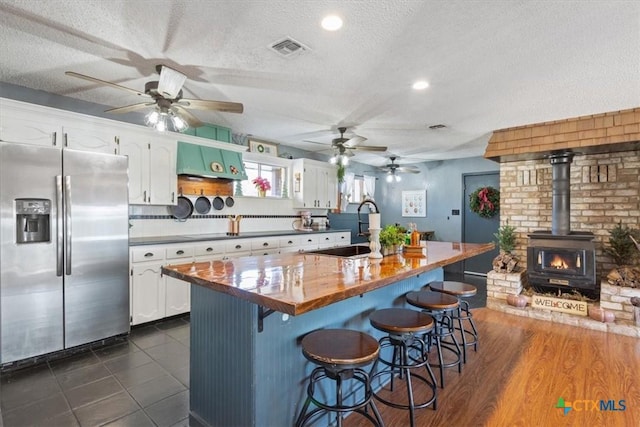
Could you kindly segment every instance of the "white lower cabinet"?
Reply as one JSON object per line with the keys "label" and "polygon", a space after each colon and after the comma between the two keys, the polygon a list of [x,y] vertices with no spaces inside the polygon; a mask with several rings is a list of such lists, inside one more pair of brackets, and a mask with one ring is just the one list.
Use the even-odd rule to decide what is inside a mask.
{"label": "white lower cabinet", "polygon": [[165,318],[165,303],[166,299],[165,278],[161,273],[161,268],[164,263],[152,262],[133,266],[131,270],[131,324],[135,325],[160,319]]}
{"label": "white lower cabinet", "polygon": [[185,313],[190,311],[190,284],[181,280],[173,278],[174,277],[165,276],[166,297],[165,306],[165,316],[167,317],[180,314]]}
{"label": "white lower cabinet", "polygon": [[180,244],[154,245],[133,247],[130,249],[131,261],[130,300],[131,324],[135,325],[153,321],[190,311],[190,283],[161,274],[162,266],[170,264],[180,264],[221,260],[246,256],[261,256],[289,252],[347,245],[351,244],[350,233],[335,233],[311,234],[302,236],[298,235],[262,238],[226,240]]}

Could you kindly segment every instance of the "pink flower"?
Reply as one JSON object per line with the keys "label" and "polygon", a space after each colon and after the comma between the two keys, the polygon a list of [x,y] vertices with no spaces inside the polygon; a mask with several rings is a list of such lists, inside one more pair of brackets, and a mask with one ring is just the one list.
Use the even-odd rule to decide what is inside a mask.
{"label": "pink flower", "polygon": [[256,187],[258,189],[264,191],[270,190],[271,186],[269,182],[266,178],[258,177],[251,181]]}

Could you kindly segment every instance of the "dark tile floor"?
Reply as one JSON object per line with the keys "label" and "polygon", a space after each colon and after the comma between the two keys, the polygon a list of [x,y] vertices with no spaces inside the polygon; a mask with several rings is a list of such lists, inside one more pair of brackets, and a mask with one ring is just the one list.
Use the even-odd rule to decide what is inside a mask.
{"label": "dark tile floor", "polygon": [[7,427],[40,426],[54,427],[81,426],[137,427],[152,426],[188,426],[189,398],[189,341],[190,327],[188,315],[153,324],[132,329],[129,339],[103,348],[90,350],[67,358],[10,373],[4,373],[0,379],[2,426]]}
{"label": "dark tile floor", "polygon": [[[151,325],[133,328],[128,340],[112,345],[34,367],[2,375],[0,382],[1,397],[0,402],[1,412],[0,427],[44,426],[48,427],[95,426],[123,427],[170,426],[188,426],[189,398],[189,341],[190,327],[188,315]],[[462,281],[473,284],[478,288],[477,296],[468,299],[472,309],[486,306],[486,278],[479,276],[445,273],[445,280]]]}

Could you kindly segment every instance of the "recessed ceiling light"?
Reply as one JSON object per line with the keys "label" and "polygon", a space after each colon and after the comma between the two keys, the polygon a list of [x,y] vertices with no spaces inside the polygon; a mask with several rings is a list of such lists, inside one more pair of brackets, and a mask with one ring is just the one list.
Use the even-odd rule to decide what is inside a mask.
{"label": "recessed ceiling light", "polygon": [[328,15],[322,20],[321,24],[324,29],[328,31],[335,31],[341,28],[343,23],[342,19],[339,16],[335,15]]}
{"label": "recessed ceiling light", "polygon": [[415,90],[423,90],[429,87],[429,83],[428,82],[423,80],[420,80],[413,83],[412,87]]}

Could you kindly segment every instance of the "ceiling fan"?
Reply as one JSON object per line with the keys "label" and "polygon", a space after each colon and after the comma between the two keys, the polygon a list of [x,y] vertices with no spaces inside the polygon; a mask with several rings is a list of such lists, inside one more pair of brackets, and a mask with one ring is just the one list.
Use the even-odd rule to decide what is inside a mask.
{"label": "ceiling fan", "polygon": [[[387,147],[383,146],[378,146],[358,145],[362,142],[366,141],[367,138],[357,135],[350,138],[344,137],[344,133],[347,131],[347,127],[338,127],[338,131],[340,132],[340,137],[332,139],[330,151],[331,149],[333,151],[333,155],[330,159],[330,163],[340,163],[345,166],[348,162],[348,158],[354,155],[353,150],[383,152],[387,150]],[[312,143],[326,145],[319,142],[313,141],[305,141]]]}
{"label": "ceiling fan", "polygon": [[384,166],[378,167],[378,169],[387,173],[387,182],[398,182],[402,180],[398,173],[410,173],[417,174],[421,171],[415,166],[408,165],[404,166],[395,163],[398,157],[394,156],[389,157],[391,162]]}
{"label": "ceiling fan", "polygon": [[71,71],[65,71],[66,75],[82,79],[99,84],[126,91],[149,100],[145,102],[109,109],[104,112],[119,114],[131,112],[155,106],[154,110],[146,116],[147,125],[161,131],[166,129],[167,121],[171,122],[176,130],[180,131],[189,126],[196,127],[204,125],[189,109],[206,110],[237,113],[243,113],[243,107],[241,103],[183,98],[183,85],[186,80],[186,75],[164,65],[157,65],[155,70],[160,74],[159,81],[150,81],[145,84],[144,92],[139,91],[113,83]]}

